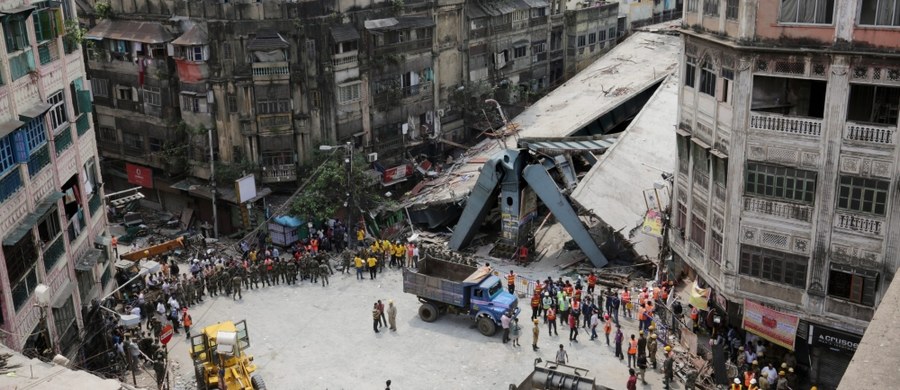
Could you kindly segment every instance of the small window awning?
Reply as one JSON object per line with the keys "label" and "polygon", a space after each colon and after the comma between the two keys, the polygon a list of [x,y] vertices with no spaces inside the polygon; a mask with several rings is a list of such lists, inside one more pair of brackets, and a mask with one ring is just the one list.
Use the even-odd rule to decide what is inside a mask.
{"label": "small window awning", "polygon": [[8,246],[13,245],[22,239],[26,234],[30,232],[37,223],[64,195],[62,192],[52,192],[40,202],[37,205],[34,212],[30,213],[3,239],[2,244]]}
{"label": "small window awning", "polygon": [[522,0],[532,8],[542,8],[549,7],[549,3],[547,1],[543,0]]}
{"label": "small window awning", "polygon": [[710,153],[717,157],[721,159],[727,159],[728,157],[726,154],[721,151],[717,149],[714,149],[710,150]]}
{"label": "small window awning", "polygon": [[676,127],[676,133],[680,136],[687,137],[691,137],[691,133],[683,129]]}
{"label": "small window awning", "polygon": [[199,25],[195,24],[183,34],[171,42],[173,45],[188,46],[204,45],[208,43],[208,36],[205,30]]}
{"label": "small window awning", "polygon": [[247,45],[247,50],[252,51],[267,51],[290,48],[290,46],[284,38],[279,33],[268,31],[258,33],[253,39],[251,39]]}
{"label": "small window awning", "polygon": [[413,16],[390,18],[370,20],[366,20],[364,24],[365,28],[368,30],[380,32],[401,30],[418,28],[431,27],[435,26],[435,22],[431,17]]}
{"label": "small window awning", "polygon": [[67,280],[63,286],[59,288],[53,299],[51,303],[51,307],[55,308],[59,308],[64,306],[72,295],[75,285],[70,281],[72,280]]}
{"label": "small window awning", "polygon": [[0,122],[0,138],[4,137],[11,133],[22,126],[25,123],[16,119],[11,119],[6,121]]}
{"label": "small window awning", "polygon": [[36,7],[29,5],[20,6],[0,11],[0,14],[7,15],[13,15],[25,13],[31,13]]}
{"label": "small window awning", "polygon": [[112,39],[139,42],[152,44],[156,44],[168,42],[172,40],[172,36],[159,22],[147,22],[115,20],[103,20],[85,34],[85,38],[93,40]]}
{"label": "small window awning", "polygon": [[31,119],[37,118],[45,113],[50,109],[51,105],[47,103],[43,102],[39,102],[33,104],[19,113],[19,116]]}
{"label": "small window awning", "polygon": [[350,41],[359,40],[360,36],[358,32],[354,26],[349,24],[334,26],[330,28],[331,35],[335,43],[345,42]]}
{"label": "small window awning", "polygon": [[708,150],[710,149],[710,145],[708,144],[696,137],[692,137],[691,140],[699,146],[703,148]]}
{"label": "small window awning", "polygon": [[79,271],[88,271],[92,269],[98,262],[103,255],[103,251],[93,248],[89,248],[78,258],[75,264],[75,269]]}

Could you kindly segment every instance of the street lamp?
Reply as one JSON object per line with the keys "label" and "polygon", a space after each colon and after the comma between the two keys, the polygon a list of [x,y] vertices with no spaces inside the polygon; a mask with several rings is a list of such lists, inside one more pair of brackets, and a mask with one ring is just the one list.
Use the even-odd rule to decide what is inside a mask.
{"label": "street lamp", "polygon": [[318,150],[325,151],[329,151],[344,148],[346,152],[345,162],[348,166],[347,175],[348,201],[347,202],[348,213],[347,218],[348,221],[347,226],[348,246],[350,250],[355,249],[356,243],[356,236],[354,228],[354,224],[353,213],[354,209],[353,198],[352,166],[353,160],[353,144],[349,141],[342,145],[320,145]]}

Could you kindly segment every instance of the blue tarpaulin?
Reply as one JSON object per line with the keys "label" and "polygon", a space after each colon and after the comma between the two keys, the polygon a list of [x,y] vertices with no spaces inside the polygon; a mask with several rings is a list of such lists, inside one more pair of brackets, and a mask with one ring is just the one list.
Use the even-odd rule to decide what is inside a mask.
{"label": "blue tarpaulin", "polygon": [[295,228],[303,225],[304,221],[298,218],[285,215],[274,217],[274,221],[280,225]]}

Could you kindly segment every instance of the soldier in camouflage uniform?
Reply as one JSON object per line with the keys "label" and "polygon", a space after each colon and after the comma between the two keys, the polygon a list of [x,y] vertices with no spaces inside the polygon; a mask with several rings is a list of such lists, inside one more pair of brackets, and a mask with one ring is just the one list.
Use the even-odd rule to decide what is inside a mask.
{"label": "soldier in camouflage uniform", "polygon": [[199,274],[193,281],[194,291],[196,300],[201,303],[203,302],[204,290],[204,278]]}
{"label": "soldier in camouflage uniform", "polygon": [[233,270],[232,285],[232,298],[236,301],[235,295],[241,299],[242,299],[241,289],[242,279],[240,271],[237,269]]}
{"label": "soldier in camouflage uniform", "polygon": [[268,271],[268,267],[263,260],[260,263],[259,271],[261,283],[262,283],[263,287],[270,286],[271,284],[269,279],[270,277],[270,272]]}
{"label": "soldier in camouflage uniform", "polygon": [[284,271],[284,265],[281,260],[277,258],[273,258],[274,274],[274,284],[277,285],[281,284],[282,282]]}
{"label": "soldier in camouflage uniform", "polygon": [[258,287],[258,272],[257,267],[251,264],[248,268],[245,279],[247,280],[247,289],[250,290]]}
{"label": "soldier in camouflage uniform", "polygon": [[342,274],[351,272],[350,270],[352,254],[348,251],[344,251],[341,255],[342,262],[341,267],[341,272]]}
{"label": "soldier in camouflage uniform", "polygon": [[318,268],[318,274],[322,281],[322,285],[323,287],[329,284],[328,276],[329,272],[329,268],[327,264],[326,263],[328,262],[320,262]]}
{"label": "soldier in camouflage uniform", "polygon": [[295,261],[291,260],[287,262],[286,266],[287,280],[287,284],[291,284],[296,285],[297,279],[297,265]]}
{"label": "soldier in camouflage uniform", "polygon": [[232,294],[232,282],[231,284],[232,270],[230,269],[226,269],[221,272],[219,279],[220,290],[224,290],[224,295],[228,296]]}
{"label": "soldier in camouflage uniform", "polygon": [[218,272],[214,268],[207,278],[207,288],[211,297],[216,297],[218,294]]}

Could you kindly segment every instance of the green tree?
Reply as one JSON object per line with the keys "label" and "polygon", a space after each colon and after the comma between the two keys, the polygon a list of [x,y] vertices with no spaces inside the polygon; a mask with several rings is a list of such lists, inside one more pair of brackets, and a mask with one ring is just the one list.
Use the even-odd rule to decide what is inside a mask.
{"label": "green tree", "polygon": [[292,202],[292,213],[299,217],[320,220],[334,217],[347,203],[350,199],[348,195],[352,195],[352,204],[356,209],[353,216],[358,216],[359,210],[374,210],[388,202],[373,185],[377,185],[377,180],[372,178],[367,172],[371,170],[362,153],[354,153],[353,158],[352,169],[348,178],[349,167],[346,161],[347,156],[343,148],[336,151],[321,153],[314,157],[309,174],[314,175],[307,187]]}

